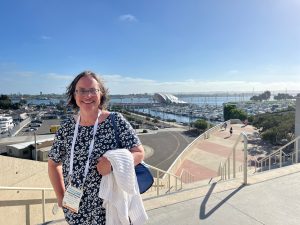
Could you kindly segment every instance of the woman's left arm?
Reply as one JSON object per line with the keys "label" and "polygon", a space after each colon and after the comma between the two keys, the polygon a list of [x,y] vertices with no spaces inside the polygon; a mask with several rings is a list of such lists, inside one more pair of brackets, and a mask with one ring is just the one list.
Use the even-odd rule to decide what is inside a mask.
{"label": "woman's left arm", "polygon": [[[97,167],[98,173],[104,176],[110,173],[111,171],[111,165],[109,161],[106,157],[103,156],[98,159]],[[132,153],[134,161],[134,165],[136,165],[140,163],[144,158],[144,149],[142,145],[138,145],[138,146],[131,148],[130,151]]]}
{"label": "woman's left arm", "polygon": [[136,146],[130,149],[131,154],[132,153],[134,160],[134,165],[138,165],[137,164],[141,163],[144,158],[144,153],[145,155],[144,149],[142,145],[137,145],[139,146]]}

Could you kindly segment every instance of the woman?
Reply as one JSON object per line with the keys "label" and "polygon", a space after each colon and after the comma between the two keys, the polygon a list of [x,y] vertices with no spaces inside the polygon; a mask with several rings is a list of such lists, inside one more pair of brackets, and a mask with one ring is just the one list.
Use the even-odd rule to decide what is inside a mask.
{"label": "woman", "polygon": [[[102,206],[102,200],[98,196],[99,189],[101,178],[111,172],[111,165],[107,158],[101,156],[107,151],[118,148],[114,129],[109,111],[105,110],[105,105],[107,97],[107,90],[94,72],[85,71],[79,74],[71,83],[67,89],[68,104],[72,106],[74,109],[79,110],[78,115],[71,118],[63,123],[60,129],[57,131],[53,145],[49,153],[48,169],[49,177],[56,195],[59,207],[63,207],[66,220],[69,224],[84,224],[89,225],[96,224],[105,225],[105,210]],[[139,139],[130,125],[121,114],[116,113],[114,117],[118,128],[119,139],[123,148],[129,149],[133,156],[135,166],[142,161],[144,157],[144,150]]]}

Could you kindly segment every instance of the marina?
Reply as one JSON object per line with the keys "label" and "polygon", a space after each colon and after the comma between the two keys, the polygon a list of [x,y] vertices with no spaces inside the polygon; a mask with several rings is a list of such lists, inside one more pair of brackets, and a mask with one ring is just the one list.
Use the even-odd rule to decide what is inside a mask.
{"label": "marina", "polygon": [[251,96],[247,96],[243,95],[239,96],[217,96],[199,96],[180,98],[179,99],[187,103],[185,104],[160,104],[152,98],[112,98],[110,102],[110,107],[114,106],[118,106],[128,110],[169,121],[175,121],[179,123],[189,123],[199,119],[204,119],[211,123],[223,122],[223,107],[225,103],[235,104],[237,108],[241,109],[246,112],[248,116],[265,113],[269,113],[288,110],[289,107],[294,108],[295,106],[295,99],[274,100],[262,101],[250,101]]}
{"label": "marina", "polygon": [[[217,123],[223,121],[223,105],[227,103],[234,104],[240,109],[244,110],[249,116],[265,113],[270,113],[278,111],[286,110],[290,107],[295,107],[295,99],[260,101],[250,101],[251,96],[253,95],[240,93],[241,94],[230,94],[222,95],[218,94],[196,95],[183,95],[178,94],[176,98],[181,102],[186,104],[163,104],[157,101],[154,96],[149,94],[145,95],[134,95],[114,96],[110,96],[108,108],[111,109],[116,106],[134,112],[168,121],[171,121],[181,123],[189,123],[201,118],[212,123]],[[61,103],[66,106],[66,100],[62,98],[34,98],[26,100],[28,105],[35,105],[54,106]],[[18,102],[18,99],[14,99],[13,102]],[[270,99],[274,99],[272,95]]]}

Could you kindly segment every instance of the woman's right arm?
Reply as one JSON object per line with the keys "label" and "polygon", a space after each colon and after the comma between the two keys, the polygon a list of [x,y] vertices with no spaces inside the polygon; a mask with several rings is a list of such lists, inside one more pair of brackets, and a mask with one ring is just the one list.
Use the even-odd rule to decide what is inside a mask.
{"label": "woman's right arm", "polygon": [[48,172],[50,180],[55,192],[57,199],[59,208],[60,207],[62,207],[62,201],[64,196],[65,188],[64,182],[63,178],[62,167],[61,163],[55,163],[53,160],[49,159],[48,162]]}

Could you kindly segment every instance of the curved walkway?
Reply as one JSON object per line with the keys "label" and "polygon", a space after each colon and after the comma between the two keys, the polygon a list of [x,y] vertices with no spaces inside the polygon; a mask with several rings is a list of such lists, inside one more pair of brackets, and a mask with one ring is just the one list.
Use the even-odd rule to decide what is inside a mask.
{"label": "curved walkway", "polygon": [[[217,176],[219,166],[220,162],[224,162],[228,156],[231,152],[234,145],[237,139],[241,132],[252,135],[255,131],[254,127],[248,125],[246,127],[242,124],[232,124],[233,129],[233,133],[234,134],[230,135],[229,130],[230,126],[227,126],[226,131],[224,128],[216,131],[212,133],[208,139],[202,140],[197,141],[190,147],[188,155],[184,158],[182,163],[176,172],[176,175],[180,176],[183,171],[188,171],[194,177],[194,181],[205,180]],[[242,151],[243,147],[242,145],[237,148],[237,164],[242,163],[243,155]],[[253,144],[248,144],[248,147],[253,147]],[[187,182],[187,180],[183,175],[183,180]]]}

